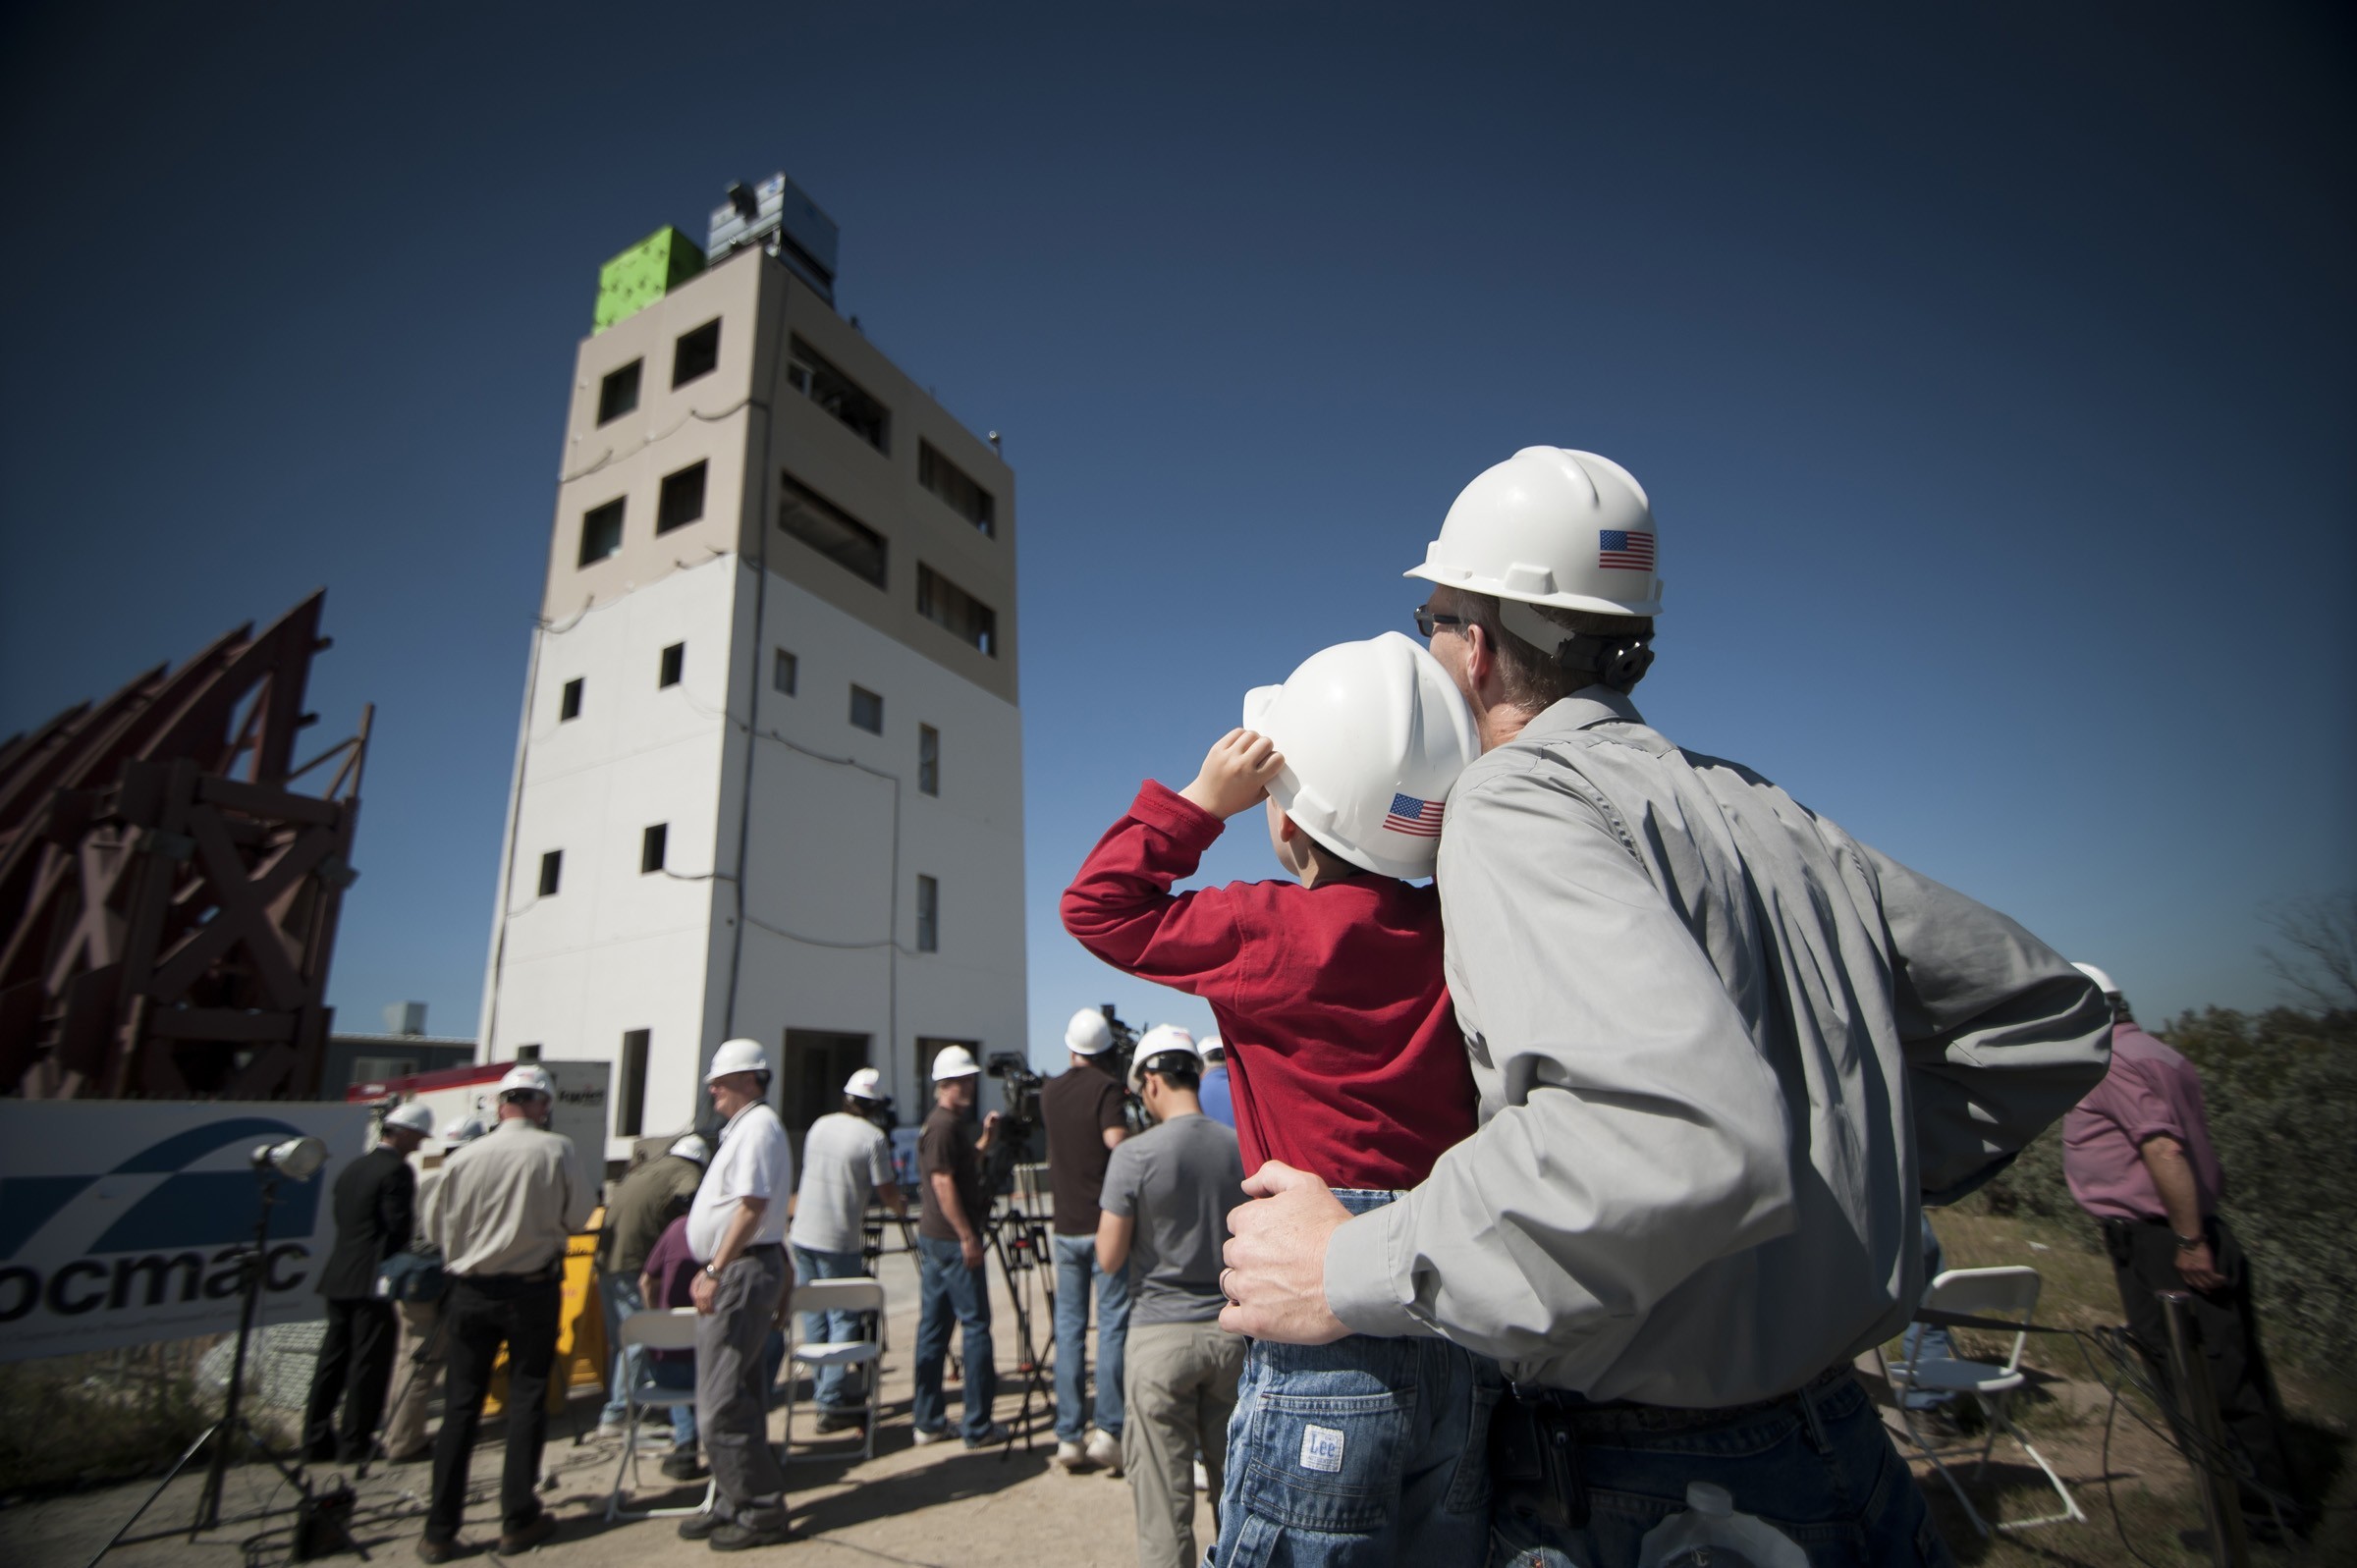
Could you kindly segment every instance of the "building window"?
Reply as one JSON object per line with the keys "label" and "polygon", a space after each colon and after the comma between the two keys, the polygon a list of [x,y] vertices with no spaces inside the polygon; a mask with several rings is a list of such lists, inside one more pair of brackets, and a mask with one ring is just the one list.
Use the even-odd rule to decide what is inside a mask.
{"label": "building window", "polygon": [[515,1060],[519,1063],[538,1062],[541,1058],[542,1046],[538,1044],[526,1044],[517,1047]]}
{"label": "building window", "polygon": [[920,793],[937,797],[940,792],[940,737],[938,730],[931,726],[919,725],[918,785]]}
{"label": "building window", "polygon": [[715,319],[680,337],[676,342],[672,385],[675,390],[717,369],[720,338],[720,321]]}
{"label": "building window", "polygon": [[787,372],[789,383],[877,451],[889,452],[889,409],[798,337],[791,338]]}
{"label": "building window", "polygon": [[664,477],[660,489],[655,533],[661,534],[701,518],[704,514],[708,462],[699,462]]}
{"label": "building window", "polygon": [[591,510],[583,514],[580,546],[577,566],[585,567],[612,556],[621,548],[625,510],[625,501],[619,498]]}
{"label": "building window", "polygon": [[584,679],[577,677],[565,683],[562,691],[560,709],[560,722],[570,721],[577,718],[581,711],[584,686]]}
{"label": "building window", "polygon": [[937,878],[920,874],[916,880],[916,946],[919,952],[933,952],[938,950],[939,893]]}
{"label": "building window", "polygon": [[647,1062],[651,1031],[643,1029],[627,1031],[623,1035],[618,1070],[614,1132],[616,1136],[636,1137],[642,1130]]}
{"label": "building window", "polygon": [[854,727],[879,735],[883,732],[883,700],[880,695],[854,684],[850,688],[850,721]]}
{"label": "building window", "polygon": [[773,685],[780,693],[792,696],[796,692],[798,674],[798,662],[795,655],[783,649],[777,649],[774,654],[773,675]]}
{"label": "building window", "polygon": [[920,438],[918,460],[918,477],[920,485],[944,501],[986,536],[995,536],[995,501],[993,495]]}
{"label": "building window", "polygon": [[546,851],[541,857],[538,884],[538,896],[544,897],[553,896],[559,892],[563,855],[562,849]]}
{"label": "building window", "polygon": [[917,585],[917,610],[920,615],[950,630],[956,636],[986,654],[995,657],[995,611],[920,562]]}
{"label": "building window", "polygon": [[660,656],[658,682],[658,688],[664,688],[680,684],[684,671],[684,643],[677,643],[663,649]]}
{"label": "building window", "polygon": [[602,380],[598,404],[597,424],[603,425],[634,410],[638,405],[643,360],[633,360],[628,364],[606,375]]}
{"label": "building window", "polygon": [[781,474],[783,497],[780,504],[779,524],[787,532],[880,589],[887,581],[887,543],[884,536],[795,480],[790,474]]}
{"label": "building window", "polygon": [[650,874],[665,870],[668,824],[656,824],[646,828],[642,835],[641,875]]}

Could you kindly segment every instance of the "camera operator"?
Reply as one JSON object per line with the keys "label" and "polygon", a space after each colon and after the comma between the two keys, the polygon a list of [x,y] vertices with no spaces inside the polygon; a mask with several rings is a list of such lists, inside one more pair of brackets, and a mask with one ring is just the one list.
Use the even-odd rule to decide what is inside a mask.
{"label": "camera operator", "polygon": [[985,1261],[984,1231],[991,1200],[982,1173],[983,1157],[1000,1132],[1000,1113],[991,1111],[977,1140],[967,1120],[978,1097],[979,1064],[964,1047],[944,1046],[932,1065],[936,1104],[923,1125],[919,1143],[920,1194],[920,1316],[916,1341],[912,1408],[914,1441],[921,1446],[950,1436],[942,1381],[953,1320],[963,1327],[964,1417],[961,1432],[967,1448],[982,1448],[1007,1439],[1008,1429],[991,1418],[996,1382]]}
{"label": "camera operator", "polygon": [[[881,1075],[873,1066],[855,1070],[844,1087],[842,1108],[816,1119],[805,1137],[801,1174],[788,1239],[797,1280],[863,1276],[863,1220],[871,1197],[880,1201],[898,1217],[907,1210],[895,1176],[888,1140],[881,1126]],[[849,1367],[828,1364],[817,1371],[815,1388],[820,1433],[858,1427],[865,1422],[864,1396]],[[859,1314],[848,1312],[804,1313],[801,1335],[808,1342],[836,1343],[860,1338]]]}
{"label": "camera operator", "polygon": [[[1084,1009],[1072,1015],[1064,1037],[1071,1057],[1069,1069],[1049,1080],[1040,1095],[1054,1203],[1056,1424],[1056,1463],[1072,1472],[1097,1466],[1121,1475],[1124,1415],[1122,1384],[1129,1300],[1126,1272],[1104,1271],[1096,1257],[1100,1190],[1112,1152],[1126,1136],[1123,1083],[1106,1068],[1114,1034],[1102,1010]],[[1085,1343],[1092,1279],[1098,1309],[1098,1361],[1093,1429],[1084,1406],[1086,1372]]]}

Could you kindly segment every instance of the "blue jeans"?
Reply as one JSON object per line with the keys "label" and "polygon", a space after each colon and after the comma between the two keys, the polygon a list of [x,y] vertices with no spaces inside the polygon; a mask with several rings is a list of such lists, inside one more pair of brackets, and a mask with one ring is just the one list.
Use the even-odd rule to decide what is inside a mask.
{"label": "blue jeans", "polygon": [[1854,1378],[1845,1378],[1811,1392],[1787,1396],[1763,1412],[1700,1431],[1646,1431],[1641,1410],[1618,1416],[1603,1409],[1583,1419],[1578,1455],[1591,1512],[1586,1529],[1562,1531],[1502,1508],[1493,1515],[1493,1564],[1503,1568],[1610,1568],[1638,1562],[1641,1539],[1664,1519],[1683,1510],[1687,1483],[1706,1481],[1727,1488],[1736,1510],[1757,1516],[1798,1543],[1813,1568],[1954,1568],[1914,1478],[1895,1450],[1870,1398]]}
{"label": "blue jeans", "polygon": [[1057,1235],[1052,1238],[1056,1269],[1055,1352],[1057,1414],[1055,1435],[1060,1442],[1081,1440],[1089,1424],[1083,1402],[1086,1374],[1085,1341],[1092,1278],[1096,1289],[1098,1321],[1098,1362],[1093,1425],[1118,1440],[1124,1430],[1123,1380],[1130,1287],[1125,1271],[1110,1274],[1096,1265],[1094,1235]]}
{"label": "blue jeans", "polygon": [[674,1450],[696,1448],[698,1432],[694,1399],[696,1383],[696,1367],[691,1351],[677,1361],[655,1357],[645,1358],[644,1369],[647,1381],[657,1387],[677,1390],[685,1396],[685,1402],[670,1406]]}
{"label": "blue jeans", "polygon": [[[863,1258],[859,1252],[834,1252],[792,1246],[796,1286],[809,1280],[864,1276]],[[864,1390],[853,1385],[852,1368],[841,1366],[820,1367],[815,1374],[815,1401],[821,1410],[849,1411],[864,1408]],[[840,1343],[863,1338],[860,1313],[843,1311],[801,1313],[800,1337],[807,1343]]]}
{"label": "blue jeans", "polygon": [[[1230,1427],[1219,1539],[1209,1559],[1220,1568],[1327,1565],[1331,1568],[1476,1564],[1484,1560],[1489,1532],[1488,1419],[1506,1385],[1496,1363],[1442,1339],[1352,1336],[1325,1346],[1297,1346],[1256,1341],[1249,1346]],[[1392,1200],[1392,1193],[1343,1189],[1335,1195],[1355,1214]]]}
{"label": "blue jeans", "polygon": [[920,1319],[916,1337],[912,1417],[916,1430],[932,1433],[947,1430],[947,1414],[943,1388],[943,1373],[953,1322],[963,1326],[963,1436],[979,1442],[991,1429],[996,1380],[986,1273],[982,1268],[966,1269],[959,1242],[919,1235]]}
{"label": "blue jeans", "polygon": [[[622,1319],[644,1308],[636,1273],[608,1272],[598,1276],[608,1348],[620,1346]],[[622,1425],[628,1421],[629,1407],[623,1392],[634,1384],[643,1355],[642,1347],[632,1346],[627,1350],[615,1350],[607,1383],[607,1401],[601,1413],[601,1424]]]}

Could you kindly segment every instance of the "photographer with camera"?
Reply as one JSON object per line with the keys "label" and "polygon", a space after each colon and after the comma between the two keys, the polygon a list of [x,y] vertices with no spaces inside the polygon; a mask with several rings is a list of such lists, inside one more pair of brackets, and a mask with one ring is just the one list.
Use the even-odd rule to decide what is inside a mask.
{"label": "photographer with camera", "polygon": [[[1074,1013],[1065,1034],[1071,1065],[1048,1081],[1040,1095],[1054,1203],[1056,1433],[1056,1462],[1070,1472],[1096,1467],[1122,1474],[1124,1352],[1130,1295],[1125,1271],[1104,1270],[1095,1256],[1100,1192],[1112,1152],[1126,1136],[1124,1087],[1108,1066],[1115,1039],[1107,1016],[1097,1008]],[[1092,1279],[1098,1306],[1098,1366],[1092,1430],[1084,1403],[1086,1373],[1085,1343]]]}
{"label": "photographer with camera", "polygon": [[[878,1069],[862,1066],[845,1083],[841,1109],[817,1118],[805,1136],[800,1183],[795,1196],[788,1240],[797,1280],[863,1276],[863,1219],[871,1199],[879,1200],[897,1217],[905,1215],[906,1205],[896,1179],[887,1136],[879,1122],[884,1098]],[[820,1433],[848,1430],[865,1424],[864,1394],[849,1366],[829,1365],[818,1368],[814,1384]],[[861,1338],[859,1314],[849,1312],[803,1313],[802,1338],[812,1343],[838,1343]]]}

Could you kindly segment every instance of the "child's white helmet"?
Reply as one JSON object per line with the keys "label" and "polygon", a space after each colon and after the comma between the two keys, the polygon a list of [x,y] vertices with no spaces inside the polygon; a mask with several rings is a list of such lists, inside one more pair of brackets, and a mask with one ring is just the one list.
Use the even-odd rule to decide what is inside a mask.
{"label": "child's white helmet", "polygon": [[1280,809],[1320,843],[1361,868],[1407,880],[1432,876],[1446,798],[1457,776],[1480,751],[1474,717],[1446,671],[1428,650],[1402,634],[1388,632],[1369,640],[1337,644],[1310,657],[1280,686],[1255,687],[1244,697],[1243,725],[1273,740],[1286,763],[1269,789]]}

